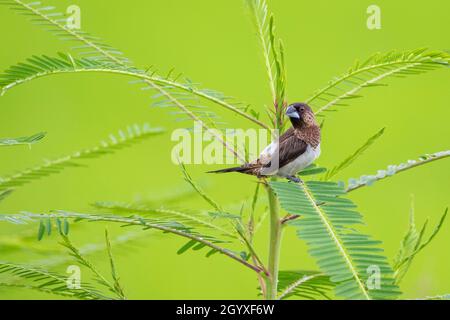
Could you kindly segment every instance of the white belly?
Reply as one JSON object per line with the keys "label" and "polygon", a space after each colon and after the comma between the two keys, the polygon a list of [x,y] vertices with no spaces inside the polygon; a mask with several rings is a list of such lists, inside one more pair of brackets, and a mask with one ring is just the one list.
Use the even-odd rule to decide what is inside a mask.
{"label": "white belly", "polygon": [[306,151],[301,155],[295,159],[295,160],[280,168],[276,174],[282,177],[292,176],[301,170],[307,167],[315,161],[320,155],[321,150],[320,149],[320,143],[315,149],[308,144]]}

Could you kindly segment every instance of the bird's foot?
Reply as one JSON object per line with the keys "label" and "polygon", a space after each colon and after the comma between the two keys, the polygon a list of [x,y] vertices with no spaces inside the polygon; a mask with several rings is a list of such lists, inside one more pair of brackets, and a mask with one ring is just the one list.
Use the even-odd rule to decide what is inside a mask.
{"label": "bird's foot", "polygon": [[286,178],[290,181],[296,183],[298,183],[303,184],[303,180],[295,176],[287,176]]}

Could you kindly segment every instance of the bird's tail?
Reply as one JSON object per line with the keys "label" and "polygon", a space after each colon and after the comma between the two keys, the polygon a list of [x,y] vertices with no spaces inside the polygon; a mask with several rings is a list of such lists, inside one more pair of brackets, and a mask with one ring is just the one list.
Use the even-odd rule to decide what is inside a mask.
{"label": "bird's tail", "polygon": [[219,170],[206,172],[209,173],[227,173],[234,172],[247,173],[247,172],[249,168],[243,167],[234,167],[230,168],[222,169]]}

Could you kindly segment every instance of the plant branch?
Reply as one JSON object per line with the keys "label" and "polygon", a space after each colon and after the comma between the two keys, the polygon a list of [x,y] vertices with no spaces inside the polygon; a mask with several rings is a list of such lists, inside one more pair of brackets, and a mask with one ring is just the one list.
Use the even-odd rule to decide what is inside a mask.
{"label": "plant branch", "polygon": [[238,236],[218,225],[201,218],[197,215],[184,212],[177,210],[162,208],[154,208],[148,207],[144,205],[123,203],[119,202],[96,202],[92,204],[96,208],[103,210],[112,210],[120,214],[126,214],[137,213],[143,215],[147,215],[151,216],[155,214],[158,219],[158,214],[166,215],[172,218],[176,217],[183,220],[187,221],[187,224],[193,226],[198,226],[206,228],[211,230],[215,230],[229,237],[234,238]]}
{"label": "plant branch", "polygon": [[241,161],[244,163],[245,162],[245,158],[237,153],[237,151],[222,139],[217,133],[212,130],[199,118],[185,106],[175,98],[171,94],[155,83],[149,80],[147,80],[150,86],[158,91],[165,96],[177,106],[192,119],[200,125],[204,129],[207,131],[228,150]]}
{"label": "plant branch", "polygon": [[250,253],[250,254],[254,260],[255,261],[257,262],[254,264],[258,266],[264,271],[262,272],[266,275],[270,275],[269,274],[253,246],[244,234],[239,228],[240,227],[236,227],[236,230],[237,232],[240,236],[242,240],[247,247]]}
{"label": "plant branch", "polygon": [[382,180],[391,176],[398,173],[403,172],[416,167],[420,166],[442,159],[446,158],[450,156],[450,150],[449,150],[439,152],[425,155],[418,160],[410,160],[406,163],[401,163],[403,164],[393,166],[389,166],[387,170],[382,170],[378,171],[377,175],[369,176],[362,176],[359,180],[351,179],[349,181],[349,185],[346,189],[347,193],[361,188],[365,186],[373,184],[376,181]]}
{"label": "plant branch", "polygon": [[[44,14],[40,10],[33,8],[31,4],[26,4],[19,0],[12,0],[12,3],[23,8],[18,10],[26,10],[40,19],[47,25],[53,26],[65,33],[73,39],[91,48],[100,54],[108,60],[117,64],[123,67],[129,67],[129,64],[124,62],[123,58],[119,58],[91,39],[93,37],[86,37],[84,32],[79,32],[73,29],[71,29],[56,21],[49,16]],[[152,80],[146,79],[145,81],[149,86],[154,88],[171,101],[191,118],[195,122],[199,123],[204,128],[210,131],[208,126],[198,117],[193,112],[186,112],[187,108],[173,96],[168,94],[164,89],[159,86]],[[214,138],[224,145],[228,150],[232,149],[234,154],[237,152],[221,139],[217,139],[217,135],[213,134]],[[243,157],[237,156],[242,161]]]}
{"label": "plant branch", "polygon": [[213,249],[238,262],[252,270],[258,273],[262,273],[262,269],[249,263],[229,250],[221,247],[210,241],[206,240],[206,237],[176,229],[175,228],[150,222],[137,215],[132,217],[123,217],[115,215],[98,215],[77,213],[60,211],[56,211],[49,214],[44,214],[26,213],[19,215],[14,215],[10,216],[6,215],[0,215],[0,221],[4,221],[12,223],[26,223],[31,221],[29,220],[56,218],[68,218],[78,220],[112,222],[127,225],[142,226],[145,228],[154,229],[180,236],[200,243]]}
{"label": "plant branch", "polygon": [[282,225],[279,214],[279,203],[277,198],[270,186],[266,185],[266,188],[269,202],[270,214],[270,229],[269,258],[268,267],[269,275],[267,285],[266,300],[275,300],[277,295],[278,283],[278,277],[280,254],[281,247],[282,229]]}
{"label": "plant branch", "polygon": [[[98,67],[84,67],[76,65],[76,60],[72,60],[74,64],[69,68],[64,68],[41,71],[14,81],[10,81],[7,85],[3,86],[0,95],[4,95],[9,90],[17,86],[35,79],[49,76],[57,74],[80,73],[82,72],[109,73],[130,76],[141,80],[148,81],[147,84],[153,83],[165,86],[174,87],[205,99],[217,104],[251,121],[261,127],[266,129],[270,129],[266,124],[228,103],[202,91],[175,81],[150,74],[138,69],[132,68],[126,68],[125,64],[116,65],[98,63]],[[186,111],[182,108],[183,112]]]}
{"label": "plant branch", "polygon": [[60,244],[67,248],[72,256],[81,264],[85,266],[94,273],[97,278],[98,282],[106,286],[109,290],[117,295],[119,299],[125,299],[125,297],[122,290],[118,290],[118,288],[104,277],[91,262],[86,259],[80,252],[71,242],[67,236],[60,234],[63,240]]}

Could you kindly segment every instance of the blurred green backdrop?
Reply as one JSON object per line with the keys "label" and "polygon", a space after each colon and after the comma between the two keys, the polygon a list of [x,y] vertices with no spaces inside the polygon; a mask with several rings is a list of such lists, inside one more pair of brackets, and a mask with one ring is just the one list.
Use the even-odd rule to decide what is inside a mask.
{"label": "blurred green backdrop", "polygon": [[[0,99],[0,137],[20,136],[47,130],[48,136],[30,150],[26,147],[2,148],[0,160],[0,176],[40,163],[43,159],[57,157],[95,144],[113,132],[130,124],[147,122],[168,129],[167,133],[111,156],[87,162],[88,168],[69,169],[58,175],[28,184],[1,203],[0,213],[13,213],[23,210],[37,212],[52,209],[87,211],[90,203],[99,200],[129,201],[141,197],[153,197],[185,187],[180,170],[170,162],[170,131],[180,125],[163,110],[150,108],[151,100],[148,93],[139,90],[122,77],[96,74],[73,74],[44,78],[16,88]],[[173,0],[131,1],[123,3],[100,0],[47,1],[63,11],[70,4],[80,5],[82,29],[102,37],[105,42],[119,48],[140,67],[155,65],[161,72],[174,68],[207,88],[214,88],[252,104],[259,111],[271,101],[257,38],[242,1]],[[358,0],[318,1],[268,1],[276,19],[277,33],[285,43],[288,72],[288,95],[290,102],[303,100],[334,76],[344,72],[357,58],[362,59],[377,51],[412,49],[425,46],[434,49],[448,49],[450,2],[442,0],[416,1]],[[342,179],[373,173],[378,169],[432,152],[448,149],[450,129],[448,125],[449,77],[448,70],[438,70],[422,75],[388,81],[389,86],[365,91],[364,98],[353,101],[351,106],[327,115],[320,165],[331,166],[348,155],[383,126],[387,132],[359,161],[337,178]],[[131,250],[116,248],[117,266],[129,298],[176,299],[255,298],[257,284],[254,275],[237,264],[219,255],[207,260],[201,252],[177,256],[176,251],[185,241],[148,232],[148,237],[140,240]],[[428,215],[435,224],[449,202],[450,161],[443,160],[400,175],[355,192],[351,196],[365,216],[367,232],[383,241],[387,256],[393,257],[406,230],[411,195],[415,196],[417,223],[422,224]],[[68,52],[69,46],[2,5],[0,9],[1,42],[0,66],[2,70],[35,54],[55,55],[57,51]],[[417,257],[402,286],[406,298],[448,293],[450,289],[449,226],[448,222],[432,245]],[[224,175],[208,179],[207,192],[223,203],[235,203],[252,194],[255,182],[250,176]],[[314,261],[307,255],[305,246],[289,229],[284,238],[281,269],[300,269],[315,268]],[[91,227],[72,231],[76,245],[102,240],[102,227]],[[381,7],[382,30],[368,30],[366,9],[371,3]],[[1,259],[20,262],[32,261],[44,257],[24,248],[24,253],[11,255],[0,248]],[[36,292],[1,289],[0,298],[53,298]],[[1,238],[13,237],[22,228],[2,223],[0,230]],[[200,199],[191,196],[178,205],[188,209],[206,207]],[[208,166],[189,166],[195,179],[205,182]],[[249,123],[227,113],[222,114],[236,127],[249,128]],[[102,253],[93,257],[103,270],[107,270],[107,257]],[[52,246],[59,240],[54,236],[33,246]],[[261,230],[258,246],[265,254],[264,242],[268,230]],[[111,227],[112,236],[117,236],[125,230]]]}

